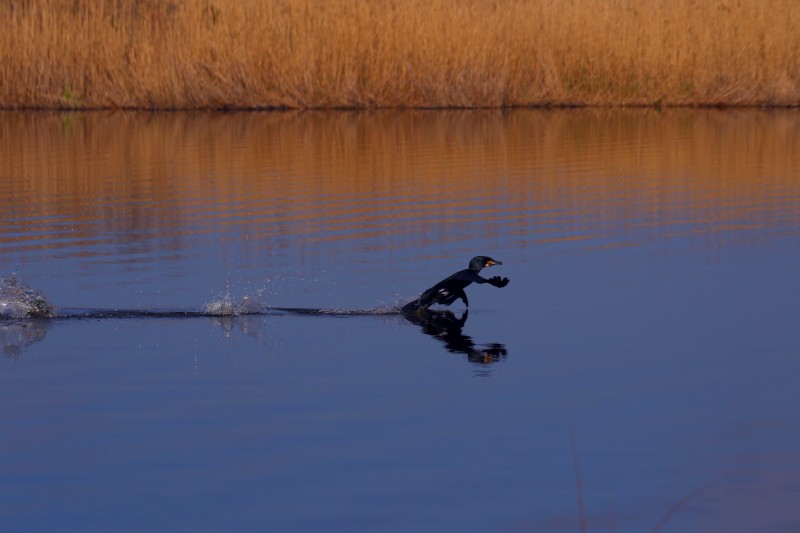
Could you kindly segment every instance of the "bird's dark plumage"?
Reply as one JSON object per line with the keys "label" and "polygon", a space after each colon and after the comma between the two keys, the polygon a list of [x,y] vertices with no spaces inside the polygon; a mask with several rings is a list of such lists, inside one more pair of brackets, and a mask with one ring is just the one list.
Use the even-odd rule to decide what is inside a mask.
{"label": "bird's dark plumage", "polygon": [[484,268],[503,264],[486,256],[476,256],[469,262],[469,268],[459,271],[438,283],[424,292],[416,299],[406,304],[402,307],[403,312],[409,312],[427,308],[434,304],[449,305],[460,298],[468,308],[468,300],[464,289],[472,283],[482,284],[487,283],[499,288],[505,287],[509,282],[508,278],[501,278],[497,276],[487,279],[480,276],[479,272]]}

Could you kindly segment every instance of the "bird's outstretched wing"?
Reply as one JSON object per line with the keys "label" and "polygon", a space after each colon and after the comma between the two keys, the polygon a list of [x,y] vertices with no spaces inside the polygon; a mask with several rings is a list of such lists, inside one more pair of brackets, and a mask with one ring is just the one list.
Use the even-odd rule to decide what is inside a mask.
{"label": "bird's outstretched wing", "polygon": [[427,308],[434,304],[446,305],[450,305],[458,299],[461,299],[468,306],[468,302],[466,294],[461,286],[452,282],[452,280],[444,280],[433,287],[425,291],[419,298],[419,308]]}
{"label": "bird's outstretched wing", "polygon": [[477,273],[469,269],[465,269],[456,273],[441,281],[421,294],[419,298],[407,303],[402,308],[404,312],[426,309],[435,304],[444,305],[450,305],[460,298],[468,308],[468,299],[464,288],[472,283],[482,284],[487,283],[499,288],[505,287],[509,283],[509,279],[497,276],[487,279],[482,277]]}

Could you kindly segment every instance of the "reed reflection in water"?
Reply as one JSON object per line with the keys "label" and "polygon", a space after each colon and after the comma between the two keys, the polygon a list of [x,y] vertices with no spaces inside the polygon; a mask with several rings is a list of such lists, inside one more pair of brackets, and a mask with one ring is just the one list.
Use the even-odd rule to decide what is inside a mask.
{"label": "reed reflection in water", "polygon": [[[790,483],[799,470],[797,413],[800,336],[795,311],[800,281],[800,114],[794,111],[523,110],[337,113],[149,114],[0,113],[0,278],[16,273],[62,311],[100,308],[144,311],[74,320],[3,321],[0,336],[6,358],[0,358],[1,425],[15,434],[9,453],[0,454],[0,468],[13,475],[0,483],[0,524],[103,526],[225,528],[323,529],[335,526],[454,529],[612,530],[616,531],[786,529],[797,522],[800,499]],[[266,306],[363,309],[396,306],[456,270],[480,253],[504,261],[498,273],[512,280],[503,291],[471,286],[469,320],[460,306],[408,320],[399,315],[345,317],[276,313],[243,317],[161,316],[158,309],[203,309],[208,302],[239,302],[252,295]]]}
{"label": "reed reflection in water", "polygon": [[209,261],[207,272],[237,271],[261,260],[260,269],[290,265],[316,276],[330,264],[352,261],[381,264],[389,254],[396,265],[417,265],[419,261],[473,251],[512,250],[520,256],[529,256],[533,245],[559,244],[572,247],[638,245],[682,235],[703,235],[702,245],[713,250],[728,240],[765,238],[771,228],[796,227],[800,184],[793,171],[800,167],[800,123],[796,113],[745,111],[528,111],[327,113],[175,114],[92,113],[75,115],[8,113],[0,114],[0,246],[3,252],[0,267],[28,271],[55,259],[73,275],[93,265],[145,273],[163,262]]}

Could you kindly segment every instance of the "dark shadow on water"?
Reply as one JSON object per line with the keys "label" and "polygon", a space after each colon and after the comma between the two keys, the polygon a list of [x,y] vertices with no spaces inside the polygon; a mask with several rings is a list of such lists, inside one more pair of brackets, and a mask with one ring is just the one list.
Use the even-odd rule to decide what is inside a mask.
{"label": "dark shadow on water", "polygon": [[422,332],[440,340],[449,352],[466,355],[469,362],[484,365],[488,365],[499,361],[507,357],[507,350],[504,344],[498,343],[492,343],[477,345],[470,336],[463,334],[462,330],[468,318],[468,311],[465,311],[458,319],[452,311],[439,311],[428,309],[424,310],[410,311],[403,314],[407,320],[421,327]]}

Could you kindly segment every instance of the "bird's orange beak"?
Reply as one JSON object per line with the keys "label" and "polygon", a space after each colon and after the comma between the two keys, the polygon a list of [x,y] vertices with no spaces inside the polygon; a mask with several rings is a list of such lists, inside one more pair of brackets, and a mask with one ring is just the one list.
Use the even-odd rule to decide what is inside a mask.
{"label": "bird's orange beak", "polygon": [[502,262],[493,260],[488,260],[485,265],[485,267],[488,267],[496,265],[502,265]]}

